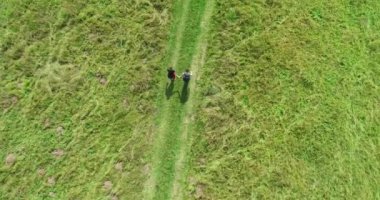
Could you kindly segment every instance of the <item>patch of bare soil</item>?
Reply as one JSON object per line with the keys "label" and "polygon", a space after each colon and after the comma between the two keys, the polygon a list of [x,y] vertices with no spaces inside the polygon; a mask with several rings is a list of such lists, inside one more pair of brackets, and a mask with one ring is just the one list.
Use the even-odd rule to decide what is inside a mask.
{"label": "patch of bare soil", "polygon": [[63,156],[64,154],[64,150],[60,149],[57,149],[52,152],[53,156],[56,156],[54,157],[59,158]]}
{"label": "patch of bare soil", "polygon": [[105,78],[101,78],[99,81],[102,85],[106,85],[108,82],[109,81]]}
{"label": "patch of bare soil", "polygon": [[198,162],[199,164],[199,165],[203,166],[206,165],[206,159],[204,158],[200,158]]}
{"label": "patch of bare soil", "polygon": [[146,164],[142,169],[143,174],[146,175],[150,174],[151,168],[149,164]]}
{"label": "patch of bare soil", "polygon": [[189,184],[192,186],[196,185],[197,181],[194,177],[190,177],[189,180]]}
{"label": "patch of bare soil", "polygon": [[56,132],[58,136],[59,136],[63,135],[64,131],[64,128],[62,126],[58,126],[56,129]]}
{"label": "patch of bare soil", "polygon": [[96,76],[100,84],[105,85],[109,82],[108,81],[105,75],[101,74],[102,73],[97,73]]}
{"label": "patch of bare soil", "polygon": [[103,188],[108,191],[112,189],[113,185],[111,181],[105,181],[103,185]]}
{"label": "patch of bare soil", "polygon": [[16,155],[14,154],[9,154],[6,156],[5,163],[7,166],[12,166],[16,161]]}
{"label": "patch of bare soil", "polygon": [[126,97],[123,101],[123,106],[127,108],[129,107],[130,103],[129,99],[127,98]]}
{"label": "patch of bare soil", "polygon": [[18,103],[19,99],[17,96],[12,96],[11,99],[12,104],[14,104]]}
{"label": "patch of bare soil", "polygon": [[195,187],[195,190],[193,194],[195,199],[205,199],[205,195],[204,191],[206,187],[206,185],[202,183],[201,183],[194,177],[189,177],[189,179],[188,180],[191,187]]}
{"label": "patch of bare soil", "polygon": [[43,121],[43,129],[47,129],[50,128],[51,124],[50,120],[51,119],[47,118]]}
{"label": "patch of bare soil", "polygon": [[55,178],[53,177],[49,177],[47,181],[48,185],[50,186],[54,186],[56,182]]}
{"label": "patch of bare soil", "polygon": [[115,169],[120,172],[124,171],[123,170],[123,163],[122,162],[118,162],[115,166]]}
{"label": "patch of bare soil", "polygon": [[112,194],[110,197],[111,200],[119,200],[118,196],[116,194]]}
{"label": "patch of bare soil", "polygon": [[17,96],[8,96],[10,97],[5,97],[1,99],[0,103],[0,107],[4,109],[7,109],[14,105],[18,103],[19,99]]}
{"label": "patch of bare soil", "polygon": [[37,170],[37,174],[41,177],[45,175],[46,173],[45,169],[41,168],[40,168]]}
{"label": "patch of bare soil", "polygon": [[203,184],[198,184],[196,187],[195,193],[194,196],[196,199],[204,199],[205,197],[204,191],[206,186]]}

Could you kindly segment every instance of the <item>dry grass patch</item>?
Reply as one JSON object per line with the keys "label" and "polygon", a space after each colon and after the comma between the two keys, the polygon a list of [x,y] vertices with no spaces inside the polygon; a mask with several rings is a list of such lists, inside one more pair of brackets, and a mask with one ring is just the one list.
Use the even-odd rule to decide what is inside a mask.
{"label": "dry grass patch", "polygon": [[123,170],[123,163],[122,162],[118,162],[115,166],[115,168],[118,172],[122,172]]}
{"label": "dry grass patch", "polygon": [[103,184],[103,189],[107,190],[105,191],[110,191],[113,187],[113,183],[110,181],[105,181]]}
{"label": "dry grass patch", "polygon": [[52,154],[55,158],[61,158],[65,153],[66,152],[62,149],[57,149],[53,151]]}
{"label": "dry grass patch", "polygon": [[14,165],[17,160],[17,158],[15,154],[8,154],[5,159],[5,165],[10,166]]}
{"label": "dry grass patch", "polygon": [[56,183],[56,178],[54,177],[49,177],[47,181],[47,184],[50,186],[54,186]]}
{"label": "dry grass patch", "polygon": [[47,171],[43,168],[39,168],[37,171],[37,174],[41,177],[45,176],[46,172]]}

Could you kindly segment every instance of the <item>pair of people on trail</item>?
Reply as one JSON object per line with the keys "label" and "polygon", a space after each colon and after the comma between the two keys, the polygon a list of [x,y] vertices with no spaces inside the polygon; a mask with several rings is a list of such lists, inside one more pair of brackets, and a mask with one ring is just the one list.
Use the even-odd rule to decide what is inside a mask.
{"label": "pair of people on trail", "polygon": [[166,71],[168,72],[168,76],[169,80],[173,81],[172,82],[178,77],[178,78],[182,78],[185,83],[188,83],[190,81],[192,74],[189,69],[185,69],[187,70],[180,76],[177,76],[176,73],[176,71],[171,67]]}

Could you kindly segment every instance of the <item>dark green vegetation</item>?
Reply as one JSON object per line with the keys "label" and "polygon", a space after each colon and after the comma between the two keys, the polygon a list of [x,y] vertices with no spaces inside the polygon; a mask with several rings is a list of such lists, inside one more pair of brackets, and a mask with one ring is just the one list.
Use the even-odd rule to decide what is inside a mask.
{"label": "dark green vegetation", "polygon": [[0,161],[0,199],[49,199],[55,195],[55,199],[104,199],[115,196],[121,199],[136,199],[140,198],[148,172],[147,157],[152,145],[152,131],[154,123],[155,106],[154,102],[158,93],[158,78],[157,73],[161,71],[161,62],[167,40],[169,16],[171,5],[169,1],[161,0],[147,2],[141,1],[52,1],[48,0],[36,1],[13,0],[0,2]]}
{"label": "dark green vegetation", "polygon": [[379,89],[380,79],[380,3],[376,1],[332,1],[256,0],[244,1],[219,0],[217,4],[213,22],[206,65],[202,70],[202,78],[199,83],[202,92],[197,113],[198,123],[198,132],[191,150],[192,163],[190,167],[189,190],[206,199],[380,199],[380,93]]}

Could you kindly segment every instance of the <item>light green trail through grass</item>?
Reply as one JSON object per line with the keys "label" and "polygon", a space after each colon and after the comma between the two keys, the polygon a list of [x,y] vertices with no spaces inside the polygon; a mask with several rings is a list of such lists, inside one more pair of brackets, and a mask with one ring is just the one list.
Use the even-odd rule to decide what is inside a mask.
{"label": "light green trail through grass", "polygon": [[196,101],[194,94],[197,94],[196,82],[200,77],[198,70],[204,66],[208,43],[207,42],[207,35],[209,28],[209,24],[214,8],[215,3],[214,0],[208,0],[205,9],[203,17],[201,23],[201,29],[193,58],[191,62],[191,70],[196,80],[192,81],[189,86],[193,92],[193,96],[190,97],[185,109],[186,111],[186,115],[182,123],[184,128],[180,136],[181,140],[183,143],[180,148],[178,159],[176,163],[175,170],[175,177],[171,194],[171,199],[183,199],[183,194],[184,188],[182,187],[186,180],[187,175],[186,170],[186,161],[187,163],[186,155],[189,150],[191,143],[191,139],[190,134],[192,130],[193,114],[193,109],[194,101]]}
{"label": "light green trail through grass", "polygon": [[[179,59],[179,52],[181,48],[181,44],[183,36],[184,29],[188,8],[190,0],[184,0],[182,1],[178,1],[175,6],[174,10],[173,25],[171,32],[169,44],[169,52],[168,50],[170,60],[169,62],[171,66],[175,66]],[[161,98],[161,92],[160,94],[159,101],[158,105],[160,108],[159,118],[161,118],[158,122],[158,130],[155,136],[155,151],[159,145],[160,146],[164,139],[161,133],[166,128],[167,124],[166,124],[169,112],[168,111],[168,105],[164,103],[163,98]],[[145,188],[143,193],[144,199],[153,199],[155,191],[156,180],[156,176],[152,173],[151,172],[149,179],[145,184]],[[153,168],[152,172],[157,170],[155,164],[159,162],[159,152],[154,152],[153,159],[152,157]],[[161,90],[164,88],[162,87],[159,89]],[[167,64],[167,60],[165,64]]]}
{"label": "light green trail through grass", "polygon": [[155,134],[155,142],[154,150],[151,161],[151,174],[145,185],[144,199],[177,199],[182,197],[181,192],[181,183],[183,179],[183,173],[185,168],[184,163],[189,141],[188,133],[190,128],[189,123],[191,119],[191,108],[193,104],[193,98],[195,90],[195,81],[197,72],[200,65],[200,60],[206,49],[207,45],[204,45],[204,38],[214,2],[215,1],[193,0],[177,1],[174,12],[172,34],[169,43],[169,47],[167,60],[165,64],[164,69],[170,64],[180,73],[186,69],[190,68],[193,72],[193,79],[190,83],[188,88],[184,87],[181,80],[177,80],[171,89],[167,82],[164,89],[165,81],[162,82],[163,87],[161,89],[165,90],[166,96],[159,97],[158,106],[160,111],[157,117],[157,130]]}

